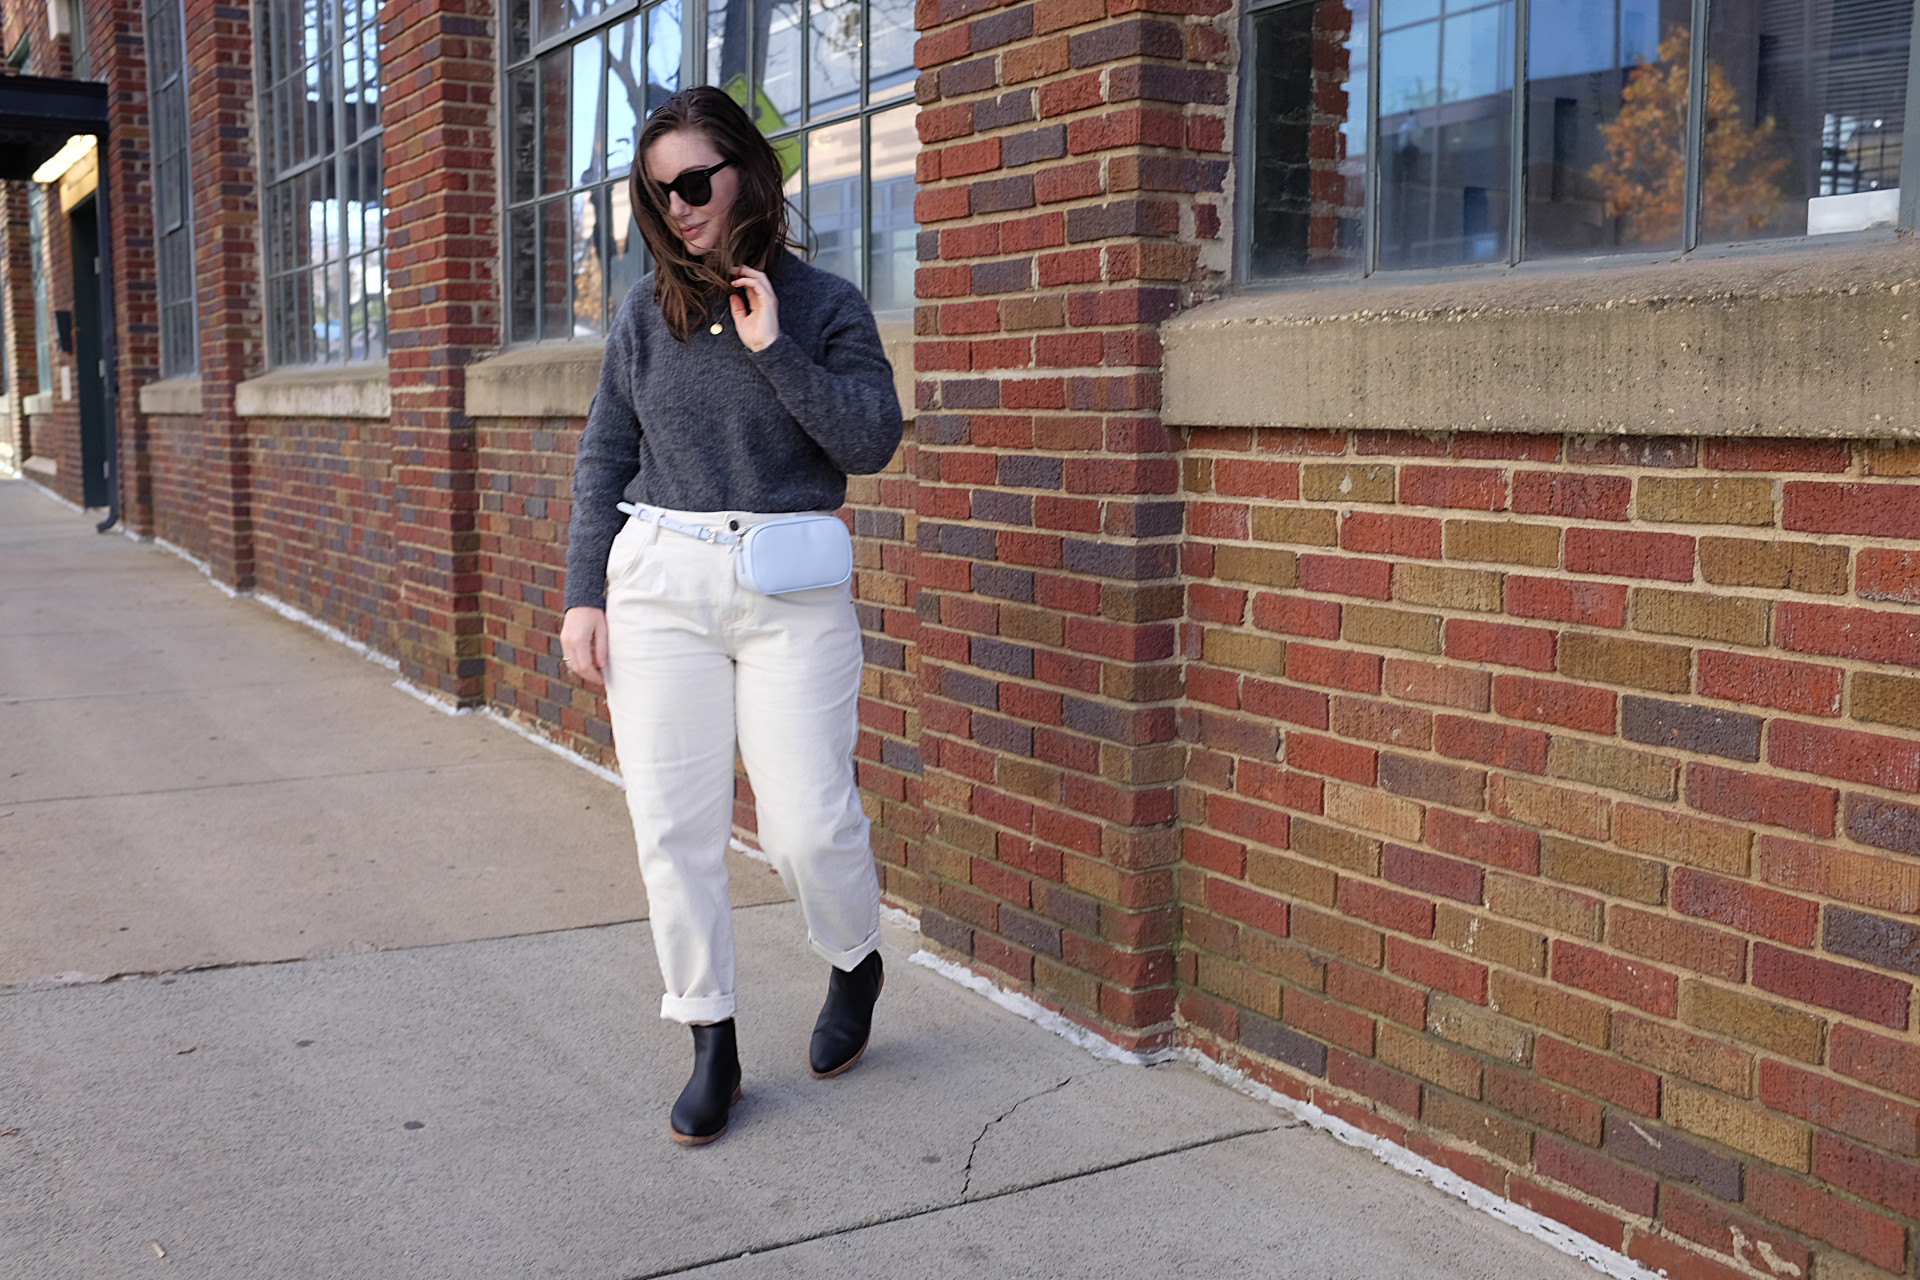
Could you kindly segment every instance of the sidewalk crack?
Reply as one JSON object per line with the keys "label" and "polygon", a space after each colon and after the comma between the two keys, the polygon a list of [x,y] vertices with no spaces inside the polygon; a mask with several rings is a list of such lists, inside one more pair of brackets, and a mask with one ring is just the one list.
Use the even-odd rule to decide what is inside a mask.
{"label": "sidewalk crack", "polygon": [[1000,1115],[986,1124],[970,1146],[960,1199],[963,1203],[967,1201],[972,1177],[974,1161],[980,1144],[994,1127],[1011,1116],[1022,1106],[1029,1102],[1056,1092],[1070,1084],[1074,1077],[1068,1076],[1047,1088],[1020,1099]]}

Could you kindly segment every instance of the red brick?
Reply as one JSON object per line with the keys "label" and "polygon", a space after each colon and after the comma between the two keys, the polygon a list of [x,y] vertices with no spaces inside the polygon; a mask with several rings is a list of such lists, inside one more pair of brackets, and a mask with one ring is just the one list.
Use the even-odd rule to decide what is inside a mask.
{"label": "red brick", "polygon": [[1594,1151],[1586,1150],[1552,1137],[1543,1136],[1535,1142],[1535,1167],[1540,1174],[1577,1188],[1596,1198],[1624,1209],[1638,1217],[1652,1219],[1655,1209],[1657,1179],[1622,1165]]}
{"label": "red brick", "polygon": [[1523,470],[1513,476],[1511,508],[1515,513],[1549,515],[1572,519],[1622,521],[1627,520],[1631,494],[1631,479],[1625,476],[1585,473],[1559,473]]}
{"label": "red brick", "polygon": [[1907,1029],[1911,989],[1909,984],[1889,977],[1762,943],[1755,943],[1752,965],[1752,984],[1760,989],[1825,1008],[1832,1009],[1899,1030]]}
{"label": "red brick", "polygon": [[1564,940],[1555,940],[1552,950],[1551,973],[1554,979],[1569,986],[1624,1003],[1659,1016],[1671,1018],[1676,1014],[1678,981],[1674,974],[1658,968]]}
{"label": "red brick", "polygon": [[1302,554],[1297,562],[1301,589],[1385,601],[1391,598],[1391,562],[1340,556]]}
{"label": "red brick", "polygon": [[1365,553],[1420,559],[1439,559],[1442,554],[1442,525],[1439,519],[1375,512],[1353,511],[1342,520],[1339,543],[1343,549]]}
{"label": "red brick", "polygon": [[1717,439],[1704,442],[1703,467],[1721,470],[1772,472],[1814,472],[1837,473],[1846,471],[1852,463],[1852,446],[1846,441],[1739,439]]}
{"label": "red brick", "polygon": [[1446,992],[1480,1005],[1487,1005],[1487,967],[1451,952],[1422,946],[1391,935],[1386,942],[1386,964],[1390,971],[1428,988]]}
{"label": "red brick", "polygon": [[1687,769],[1687,801],[1694,809],[1747,822],[1785,827],[1811,835],[1826,837],[1834,833],[1839,793],[1832,788],[1693,762]]}
{"label": "red brick", "polygon": [[1245,847],[1240,843],[1228,840],[1196,828],[1189,827],[1181,830],[1182,856],[1190,863],[1235,879],[1242,877],[1245,866]]}
{"label": "red brick", "polygon": [[1528,677],[1501,675],[1494,679],[1494,707],[1499,714],[1516,719],[1554,724],[1597,734],[1613,735],[1617,720],[1617,696],[1608,690]]}
{"label": "red brick", "polygon": [[1433,930],[1434,904],[1424,899],[1387,889],[1368,881],[1343,876],[1338,878],[1336,908],[1350,916],[1390,929],[1430,938]]}
{"label": "red brick", "polygon": [[1215,461],[1213,469],[1215,491],[1222,494],[1253,497],[1279,501],[1290,501],[1299,498],[1299,464],[1295,462],[1261,461],[1243,459],[1223,458]]}
{"label": "red brick", "polygon": [[1569,573],[1585,573],[1686,582],[1694,581],[1696,539],[1682,535],[1575,527],[1566,532],[1565,567]]}
{"label": "red brick", "polygon": [[1660,1078],[1657,1074],[1623,1063],[1614,1057],[1542,1035],[1535,1042],[1534,1067],[1542,1077],[1571,1087],[1650,1118],[1659,1115]]}
{"label": "red brick", "polygon": [[1618,629],[1624,626],[1627,601],[1627,588],[1623,585],[1509,575],[1505,583],[1506,611],[1513,616],[1548,619],[1583,625]]}
{"label": "red brick", "polygon": [[1370,1057],[1373,1052],[1375,1024],[1371,1018],[1290,985],[1284,992],[1283,1018],[1286,1022],[1317,1038],[1360,1055]]}
{"label": "red brick", "polygon": [[1286,734],[1285,761],[1293,767],[1365,785],[1373,785],[1377,754],[1374,750],[1333,739],[1294,731]]}
{"label": "red brick", "polygon": [[1920,1107],[1890,1099],[1781,1062],[1762,1060],[1759,1067],[1758,1099],[1769,1108],[1802,1118],[1817,1126],[1861,1140],[1905,1156],[1920,1155]]}
{"label": "red brick", "polygon": [[1420,1082],[1416,1079],[1343,1051],[1333,1050],[1328,1053],[1327,1078],[1331,1085],[1354,1092],[1408,1116],[1416,1116],[1419,1110]]}
{"label": "red brick", "polygon": [[1213,879],[1208,881],[1206,903],[1208,909],[1278,937],[1285,937],[1288,933],[1288,905],[1283,901],[1224,879]]}
{"label": "red brick", "polygon": [[1775,606],[1775,645],[1781,649],[1891,664],[1920,667],[1920,613],[1858,608],[1783,600]]}
{"label": "red brick", "polygon": [[1610,910],[1606,938],[1611,947],[1687,971],[1705,974],[1738,983],[1744,980],[1746,971],[1746,939],[1651,911],[1643,911],[1615,904]]}
{"label": "red brick", "polygon": [[1712,920],[1748,934],[1753,934],[1793,946],[1811,947],[1818,924],[1819,904],[1740,880],[1729,879],[1692,868],[1677,867],[1672,870],[1671,903],[1675,911],[1698,918]]}
{"label": "red brick", "polygon": [[1243,680],[1242,705],[1250,713],[1276,720],[1322,729],[1328,728],[1328,695],[1316,691],[1247,677]]}
{"label": "red brick", "polygon": [[1796,1232],[1825,1242],[1890,1271],[1902,1268],[1905,1254],[1905,1230],[1899,1223],[1862,1209],[1834,1195],[1829,1188],[1800,1183],[1763,1167],[1749,1166],[1745,1176],[1745,1208]]}
{"label": "red brick", "polygon": [[1554,670],[1557,633],[1547,629],[1456,618],[1447,620],[1444,633],[1444,651],[1446,656],[1464,661],[1491,663],[1539,671]]}
{"label": "red brick", "polygon": [[1288,678],[1307,684],[1343,689],[1350,692],[1372,694],[1380,692],[1381,655],[1295,643],[1286,646],[1285,669]]}
{"label": "red brick", "polygon": [[1598,1146],[1602,1133],[1602,1109],[1596,1104],[1546,1084],[1528,1075],[1496,1067],[1488,1067],[1484,1084],[1485,1099],[1489,1105],[1589,1146]]}
{"label": "red brick", "polygon": [[1539,837],[1537,832],[1511,825],[1469,817],[1438,808],[1428,809],[1425,831],[1426,842],[1443,851],[1479,862],[1528,874],[1537,874],[1539,866]]}
{"label": "red brick", "polygon": [[1401,468],[1399,476],[1399,500],[1401,504],[1494,511],[1505,507],[1507,484],[1505,472],[1499,469],[1452,466],[1428,466],[1410,465]]}
{"label": "red brick", "polygon": [[1782,527],[1789,530],[1828,533],[1920,539],[1920,488],[1910,484],[1881,484],[1810,482],[1787,482],[1783,487]]}
{"label": "red brick", "polygon": [[1289,594],[1263,592],[1254,597],[1252,621],[1256,627],[1286,634],[1338,640],[1341,624],[1341,607],[1339,603]]}
{"label": "red brick", "polygon": [[1679,1244],[1642,1231],[1635,1231],[1626,1251],[1629,1257],[1649,1268],[1674,1280],[1750,1280],[1749,1274],[1721,1264]]}
{"label": "red brick", "polygon": [[1494,767],[1538,774],[1545,771],[1550,740],[1545,732],[1518,726],[1440,714],[1435,721],[1434,750],[1445,756],[1472,760]]}
{"label": "red brick", "polygon": [[1516,1176],[1509,1179],[1509,1194],[1515,1203],[1562,1224],[1610,1249],[1619,1250],[1624,1244],[1625,1228],[1620,1220],[1607,1213]]}
{"label": "red brick", "polygon": [[1910,1218],[1920,1218],[1920,1164],[1874,1151],[1823,1133],[1815,1133],[1813,1174],[1874,1204]]}
{"label": "red brick", "polygon": [[1426,1001],[1423,990],[1382,975],[1337,961],[1327,966],[1327,994],[1340,1002],[1358,1007],[1416,1029],[1424,1029]]}
{"label": "red brick", "polygon": [[1776,720],[1768,727],[1768,760],[1775,766],[1906,792],[1920,791],[1920,740],[1900,738],[1796,721]]}
{"label": "red brick", "polygon": [[1904,604],[1920,603],[1920,551],[1870,548],[1861,550],[1856,557],[1856,593],[1863,599]]}
{"label": "red brick", "polygon": [[1702,696],[1816,716],[1839,715],[1842,674],[1841,668],[1780,660],[1718,650],[1702,650],[1697,654],[1698,691]]}
{"label": "red brick", "polygon": [[[1388,844],[1383,852],[1383,876],[1391,882],[1432,894],[1476,905],[1482,903],[1484,872],[1480,867],[1404,846]],[[1431,936],[1431,911],[1428,932],[1421,936]]]}
{"label": "red brick", "polygon": [[1834,1070],[1879,1088],[1920,1100],[1920,1044],[1899,1041],[1842,1023],[1835,1027],[1831,1037],[1829,1061]]}
{"label": "red brick", "polygon": [[[1668,1184],[1661,1192],[1661,1224],[1667,1231],[1754,1267],[1763,1272],[1777,1270],[1767,1259],[1797,1270],[1784,1274],[1806,1276],[1811,1271],[1811,1255],[1805,1245],[1770,1226],[1749,1218],[1732,1215],[1714,1201]],[[1764,1243],[1768,1252],[1762,1255],[1759,1246]]]}

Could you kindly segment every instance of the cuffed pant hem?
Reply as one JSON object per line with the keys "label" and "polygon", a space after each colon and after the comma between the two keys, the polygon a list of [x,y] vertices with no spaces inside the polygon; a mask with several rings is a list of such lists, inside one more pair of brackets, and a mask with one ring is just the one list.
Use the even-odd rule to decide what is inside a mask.
{"label": "cuffed pant hem", "polygon": [[733,995],[710,997],[676,997],[663,994],[660,1015],[662,1019],[688,1024],[699,1022],[718,1022],[734,1017],[735,999]]}
{"label": "cuffed pant hem", "polygon": [[881,938],[877,927],[865,940],[850,950],[836,951],[809,937],[809,942],[815,952],[836,968],[848,972],[852,971],[870,954],[879,949]]}

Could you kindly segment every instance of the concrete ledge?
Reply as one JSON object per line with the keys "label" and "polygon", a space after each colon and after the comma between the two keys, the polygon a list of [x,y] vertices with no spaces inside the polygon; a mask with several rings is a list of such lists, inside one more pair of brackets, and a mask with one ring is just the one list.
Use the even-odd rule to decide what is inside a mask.
{"label": "concrete ledge", "polygon": [[53,412],[54,398],[52,391],[47,391],[23,397],[22,403],[23,411],[30,416],[47,414]]}
{"label": "concrete ledge", "polygon": [[585,417],[598,383],[604,344],[597,341],[557,341],[514,349],[467,367],[465,411],[469,417]]}
{"label": "concrete ledge", "polygon": [[[469,417],[585,417],[598,382],[604,344],[598,341],[560,341],[514,349],[469,366],[466,372],[466,411]],[[906,417],[913,417],[912,325],[909,321],[880,323],[880,337],[894,371],[895,388]]]}
{"label": "concrete ledge", "polygon": [[53,458],[41,456],[32,456],[25,459],[21,465],[24,472],[51,477],[57,476],[58,472],[57,461]]}
{"label": "concrete ledge", "polygon": [[1165,325],[1165,418],[1185,426],[1281,426],[1452,431],[1854,438],[1920,438],[1920,245],[1904,241],[1634,267],[1516,270],[1421,284],[1375,283],[1247,294],[1202,305]]}
{"label": "concrete ledge", "polygon": [[200,376],[196,373],[148,383],[139,389],[139,410],[147,415],[201,416],[203,412]]}
{"label": "concrete ledge", "polygon": [[235,386],[235,410],[238,417],[381,418],[390,417],[389,372],[385,362],[282,370],[239,383]]}

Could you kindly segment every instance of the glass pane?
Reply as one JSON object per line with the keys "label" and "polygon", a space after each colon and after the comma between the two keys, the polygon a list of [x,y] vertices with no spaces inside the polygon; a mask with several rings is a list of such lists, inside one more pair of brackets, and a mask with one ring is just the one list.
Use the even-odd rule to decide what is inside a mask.
{"label": "glass pane", "polygon": [[647,111],[642,21],[635,17],[608,30],[609,56],[607,79],[607,174],[617,176],[626,173],[630,168],[639,131]]}
{"label": "glass pane", "polygon": [[1360,270],[1365,192],[1367,0],[1310,0],[1262,13],[1254,18],[1254,164],[1251,221],[1251,274],[1260,278]]}
{"label": "glass pane", "polygon": [[913,50],[915,37],[913,0],[869,0],[869,93],[879,97],[881,90],[898,82],[910,82],[914,73]]}
{"label": "glass pane", "polygon": [[540,206],[541,279],[540,283],[542,338],[561,338],[571,333],[569,262],[569,229],[568,202],[564,199],[549,201]]}
{"label": "glass pane", "polygon": [[646,109],[650,111],[660,105],[679,88],[682,53],[682,17],[681,0],[665,0],[648,13],[647,92]]}
{"label": "glass pane", "polygon": [[516,203],[531,199],[535,195],[537,154],[536,70],[528,65],[509,73],[507,78],[508,128],[507,185],[509,201]]}
{"label": "glass pane", "polygon": [[1898,214],[1898,179],[1913,6],[1902,0],[1722,0],[1711,8],[1707,74],[1708,121],[1702,156],[1701,241],[1740,241],[1893,226]]}
{"label": "glass pane", "polygon": [[859,284],[861,279],[864,222],[861,195],[860,121],[856,119],[811,132],[807,141],[807,211],[818,248],[815,265]]}
{"label": "glass pane", "polygon": [[541,157],[539,190],[543,195],[563,190],[567,187],[569,134],[568,127],[568,82],[570,66],[569,52],[563,49],[542,57],[538,62],[540,105],[540,149]]}
{"label": "glass pane", "polygon": [[577,194],[572,198],[570,260],[572,294],[571,337],[590,337],[602,333],[605,279],[602,255],[600,214],[605,198],[604,188],[597,191]]}
{"label": "glass pane", "polygon": [[765,133],[799,122],[801,102],[801,21],[799,0],[753,0],[758,21],[758,32],[756,80],[766,100],[759,104],[756,122]]}
{"label": "glass pane", "polygon": [[529,341],[538,339],[538,247],[536,235],[536,210],[527,208],[513,211],[509,217],[507,253],[510,341]]}
{"label": "glass pane", "polygon": [[1690,20],[1689,0],[1615,0],[1597,5],[1588,0],[1531,0],[1529,19],[1526,256],[1583,256],[1637,249],[1671,249],[1679,247],[1686,161],[1684,143],[1688,70],[1685,33]]}
{"label": "glass pane", "polygon": [[602,12],[605,7],[603,0],[539,0],[539,39],[544,40],[580,24]]}
{"label": "glass pane", "polygon": [[1385,6],[1381,44],[1379,265],[1387,269],[1505,261],[1508,229],[1513,16],[1511,0],[1471,7],[1455,2],[1444,15],[1392,27],[1392,21],[1433,7],[1410,0]]}
{"label": "glass pane", "polygon": [[596,181],[603,176],[604,149],[601,142],[600,128],[608,80],[603,73],[604,37],[595,35],[572,46],[572,83],[574,88],[570,123],[571,156],[567,176],[567,186],[578,186]]}
{"label": "glass pane", "polygon": [[811,58],[809,90],[811,115],[815,116],[859,103],[862,32],[861,0],[812,0],[809,42]]}
{"label": "glass pane", "polygon": [[914,165],[919,146],[915,125],[917,107],[909,105],[877,114],[871,118],[870,153],[871,246],[869,299],[875,311],[913,307],[913,280],[916,261],[916,224],[914,218]]}
{"label": "glass pane", "polygon": [[506,11],[507,44],[506,61],[510,63],[521,60],[528,55],[531,45],[531,0],[507,0]]}
{"label": "glass pane", "polygon": [[609,323],[617,313],[628,292],[645,272],[645,255],[643,241],[629,207],[630,189],[627,183],[616,183],[609,189],[608,210],[609,227],[608,246],[608,305]]}
{"label": "glass pane", "polygon": [[724,88],[738,102],[746,102],[745,76],[747,71],[748,43],[747,20],[751,10],[748,0],[709,0],[707,7],[707,46],[706,67],[709,82]]}

